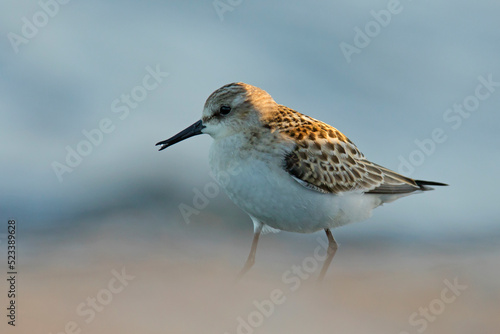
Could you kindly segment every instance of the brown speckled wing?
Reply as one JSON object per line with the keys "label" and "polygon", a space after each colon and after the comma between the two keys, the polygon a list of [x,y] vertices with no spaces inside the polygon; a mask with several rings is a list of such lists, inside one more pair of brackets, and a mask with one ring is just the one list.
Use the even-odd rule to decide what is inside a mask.
{"label": "brown speckled wing", "polygon": [[269,123],[272,128],[296,141],[296,147],[284,157],[283,167],[297,182],[310,189],[324,193],[341,193],[351,191],[361,191],[366,193],[383,194],[399,194],[412,192],[421,188],[414,180],[401,175],[367,160],[354,144],[339,131],[329,125],[296,112],[284,106],[280,106],[280,111],[273,122]]}

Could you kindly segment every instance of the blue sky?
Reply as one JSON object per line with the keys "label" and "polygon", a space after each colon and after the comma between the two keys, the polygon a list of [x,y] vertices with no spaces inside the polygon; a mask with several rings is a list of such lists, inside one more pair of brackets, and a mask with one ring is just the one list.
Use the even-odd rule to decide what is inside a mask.
{"label": "blue sky", "polygon": [[[168,208],[170,219],[182,220],[177,205],[193,196],[193,189],[209,183],[208,152],[211,138],[202,135],[158,153],[154,145],[199,120],[204,101],[212,91],[229,82],[242,81],[266,89],[276,101],[334,126],[347,135],[370,160],[395,170],[409,172],[415,178],[445,182],[452,186],[398,201],[376,210],[370,225],[348,227],[352,233],[395,229],[405,233],[467,234],[473,232],[490,233],[499,230],[496,167],[500,163],[498,126],[500,99],[500,27],[497,1],[343,1],[339,2],[267,1],[191,1],[175,2],[93,1],[60,3],[53,1],[5,1],[0,4],[0,149],[2,153],[0,205],[1,219],[15,218],[34,228],[59,223],[69,224],[83,214],[119,211],[131,205],[141,208],[155,205]],[[209,209],[225,208],[238,210],[221,194]],[[79,159],[67,157],[72,150],[86,154]],[[54,166],[67,165],[64,174],[55,173]],[[223,221],[225,212],[217,212]],[[351,52],[346,58],[345,45]]]}

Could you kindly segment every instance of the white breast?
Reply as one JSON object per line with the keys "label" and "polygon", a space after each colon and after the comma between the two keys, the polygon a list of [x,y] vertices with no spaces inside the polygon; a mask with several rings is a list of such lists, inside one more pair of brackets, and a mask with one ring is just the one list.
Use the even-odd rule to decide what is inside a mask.
{"label": "white breast", "polygon": [[[282,167],[284,155],[288,145],[264,145],[259,148],[248,145],[248,140],[241,134],[218,139],[214,141],[210,149],[209,163],[215,177],[233,202],[246,212],[271,227],[282,230],[307,233],[326,228],[331,228],[367,219],[371,214],[371,210],[380,204],[380,200],[376,196],[362,195],[358,193],[352,193],[340,195],[324,194],[306,188],[293,179]],[[263,144],[262,140],[259,145]]]}

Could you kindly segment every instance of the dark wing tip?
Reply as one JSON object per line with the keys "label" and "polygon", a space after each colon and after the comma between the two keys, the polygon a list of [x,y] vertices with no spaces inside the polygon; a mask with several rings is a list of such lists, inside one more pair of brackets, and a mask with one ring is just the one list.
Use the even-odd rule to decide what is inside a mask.
{"label": "dark wing tip", "polygon": [[421,180],[415,180],[415,183],[419,186],[421,190],[425,191],[426,190],[433,190],[433,188],[429,186],[448,186],[448,184],[438,182]]}

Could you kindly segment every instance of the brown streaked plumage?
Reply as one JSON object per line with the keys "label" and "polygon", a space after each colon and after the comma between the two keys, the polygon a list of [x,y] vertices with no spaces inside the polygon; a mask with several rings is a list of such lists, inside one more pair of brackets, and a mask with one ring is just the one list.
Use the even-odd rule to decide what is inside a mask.
{"label": "brown streaked plumage", "polygon": [[367,160],[363,154],[359,151],[355,144],[337,129],[325,123],[300,113],[283,105],[277,105],[274,113],[268,117],[263,119],[264,123],[268,125],[271,131],[276,131],[297,142],[294,150],[284,157],[284,168],[299,182],[309,188],[320,192],[336,194],[351,191],[359,191],[367,193],[388,194],[399,194],[408,193],[418,190],[428,190],[427,185],[445,185],[438,183],[411,179]]}
{"label": "brown streaked plumage", "polygon": [[249,214],[254,224],[254,236],[250,253],[240,275],[246,273],[254,263],[260,233],[269,229],[306,233],[324,230],[328,239],[327,255],[318,279],[322,280],[337,249],[337,244],[331,232],[332,228],[367,219],[374,208],[419,190],[430,190],[429,185],[446,185],[441,183],[416,180],[402,175],[369,161],[349,139],[334,127],[276,103],[269,94],[260,88],[242,83],[231,83],[220,88],[210,95],[205,104],[201,120],[167,140],[158,143],[163,149],[189,137],[204,133],[209,134],[214,140],[210,150],[209,161],[213,174],[232,201]]}

